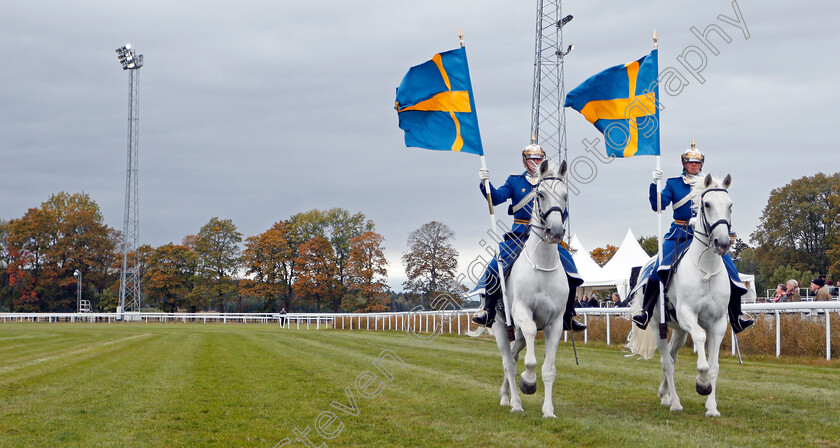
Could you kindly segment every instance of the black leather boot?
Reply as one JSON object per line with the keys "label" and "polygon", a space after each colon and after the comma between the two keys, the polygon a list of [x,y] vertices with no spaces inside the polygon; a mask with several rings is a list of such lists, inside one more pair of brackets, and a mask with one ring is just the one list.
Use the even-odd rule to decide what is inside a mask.
{"label": "black leather boot", "polygon": [[737,334],[753,326],[756,322],[750,317],[743,314],[734,318],[730,318],[730,323],[735,334]]}
{"label": "black leather boot", "polygon": [[581,332],[587,329],[587,326],[573,319],[572,317],[576,315],[574,309],[574,303],[575,299],[574,290],[572,290],[569,295],[567,299],[567,303],[565,313],[563,319],[563,330],[568,331]]}
{"label": "black leather boot", "polygon": [[633,322],[641,329],[645,330],[650,321],[650,317],[659,295],[659,280],[650,277],[644,291],[642,309],[632,317]]}
{"label": "black leather boot", "polygon": [[587,326],[575,320],[569,315],[568,319],[564,319],[563,327],[564,331],[582,332],[587,329]]}
{"label": "black leather boot", "polygon": [[475,323],[482,326],[488,327],[492,326],[495,318],[498,299],[498,294],[489,294],[484,296],[484,309],[475,314],[471,319]]}
{"label": "black leather boot", "polygon": [[733,292],[730,297],[730,301],[728,311],[730,323],[735,334],[737,334],[753,326],[755,322],[751,317],[742,313],[741,308],[741,295]]}

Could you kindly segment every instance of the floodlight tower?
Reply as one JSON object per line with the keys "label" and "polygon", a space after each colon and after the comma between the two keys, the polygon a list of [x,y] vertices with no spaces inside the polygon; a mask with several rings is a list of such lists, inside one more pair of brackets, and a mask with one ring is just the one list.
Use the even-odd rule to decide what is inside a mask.
{"label": "floodlight tower", "polygon": [[[550,158],[556,151],[558,164],[567,159],[565,108],[563,106],[565,96],[564,77],[564,58],[574,49],[574,45],[564,46],[563,37],[563,28],[573,19],[572,15],[563,16],[562,11],[561,0],[537,0],[536,30],[531,121],[531,132],[532,142],[540,145]],[[567,227],[567,235],[571,234]]]}
{"label": "floodlight tower", "polygon": [[126,177],[125,203],[121,251],[122,257],[122,268],[120,278],[120,291],[118,313],[118,318],[122,320],[124,311],[134,311],[139,312],[141,304],[140,265],[137,250],[139,243],[138,188],[138,139],[139,117],[139,98],[138,71],[143,65],[143,55],[136,55],[130,44],[126,45],[116,50],[118,57],[123,69],[128,71],[129,75],[127,164]]}

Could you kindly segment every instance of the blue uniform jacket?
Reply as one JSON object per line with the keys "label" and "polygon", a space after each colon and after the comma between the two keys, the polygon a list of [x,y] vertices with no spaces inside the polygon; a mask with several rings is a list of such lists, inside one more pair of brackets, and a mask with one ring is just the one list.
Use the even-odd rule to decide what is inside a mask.
{"label": "blue uniform jacket", "polygon": [[[692,201],[688,201],[677,209],[673,211],[673,221],[671,227],[665,236],[665,240],[690,239],[692,235],[692,229],[687,225],[692,216]],[[686,197],[691,191],[691,186],[681,176],[667,179],[663,188],[661,200],[662,210]],[[649,189],[649,200],[653,211],[657,211],[657,198],[656,185],[652,183]]]}
{"label": "blue uniform jacket", "polygon": [[[673,221],[670,228],[663,241],[662,263],[655,262],[652,269],[642,274],[645,279],[653,271],[657,272],[661,281],[666,282],[670,270],[678,255],[687,249],[693,239],[693,231],[688,224],[693,215],[691,200],[673,211]],[[691,185],[681,176],[668,178],[663,188],[661,202],[662,210],[671,205],[680,201],[691,192]],[[746,292],[746,287],[741,281],[731,256],[727,253],[722,257],[733,287],[733,292],[739,296]],[[656,184],[652,183],[649,189],[649,198],[652,210],[657,212]]]}
{"label": "blue uniform jacket", "polygon": [[[535,188],[527,179],[524,173],[516,175],[517,174],[510,175],[502,187],[496,189],[489,181],[491,199],[494,206],[505,202],[510,199],[513,205],[517,204]],[[532,211],[530,203],[513,214],[514,222],[511,231],[517,234],[527,233]],[[483,184],[479,184],[482,195],[486,197],[486,191]],[[507,214],[511,214],[509,209]]]}
{"label": "blue uniform jacket", "polygon": [[[520,253],[525,240],[530,230],[529,226],[532,210],[531,202],[513,214],[514,222],[511,231],[519,236],[499,243],[499,253],[503,266],[509,269]],[[491,198],[494,205],[499,205],[510,199],[513,205],[517,204],[534,189],[524,173],[510,175],[503,186],[495,189],[489,182]],[[571,254],[563,245],[558,245],[558,251],[570,285],[570,295],[574,295],[575,288],[584,282],[579,274]],[[470,293],[472,295],[477,293],[484,294],[486,289],[492,289],[498,277],[498,268],[496,258],[489,262],[482,278]],[[480,186],[481,193],[486,200],[486,191],[482,183]],[[511,210],[509,207],[508,214]]]}

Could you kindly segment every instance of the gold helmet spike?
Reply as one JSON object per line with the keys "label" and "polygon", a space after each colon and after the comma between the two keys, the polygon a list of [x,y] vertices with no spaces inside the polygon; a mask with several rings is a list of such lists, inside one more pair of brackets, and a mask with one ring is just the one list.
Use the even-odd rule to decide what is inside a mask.
{"label": "gold helmet spike", "polygon": [[691,147],[683,152],[681,156],[681,160],[683,164],[689,162],[698,162],[702,164],[704,163],[705,155],[704,157],[703,153],[696,149],[695,140],[692,138]]}
{"label": "gold helmet spike", "polygon": [[545,159],[545,151],[538,145],[528,145],[522,151],[522,160],[529,159]]}

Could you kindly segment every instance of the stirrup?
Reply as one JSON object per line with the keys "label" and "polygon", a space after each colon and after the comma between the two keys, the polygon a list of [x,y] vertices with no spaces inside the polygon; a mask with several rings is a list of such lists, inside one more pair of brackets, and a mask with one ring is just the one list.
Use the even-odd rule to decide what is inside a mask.
{"label": "stirrup", "polygon": [[752,327],[756,322],[749,316],[745,314],[746,318],[739,316],[732,322],[731,321],[732,328],[735,334],[737,334]]}
{"label": "stirrup", "polygon": [[632,320],[640,329],[644,330],[648,326],[650,319],[649,315],[646,311],[642,310],[640,312],[632,316]]}
{"label": "stirrup", "polygon": [[483,326],[488,326],[489,314],[486,310],[481,310],[472,316],[471,320],[478,325]]}
{"label": "stirrup", "polygon": [[572,318],[571,317],[568,321],[564,321],[563,327],[564,331],[582,332],[587,329],[587,326],[577,321]]}

